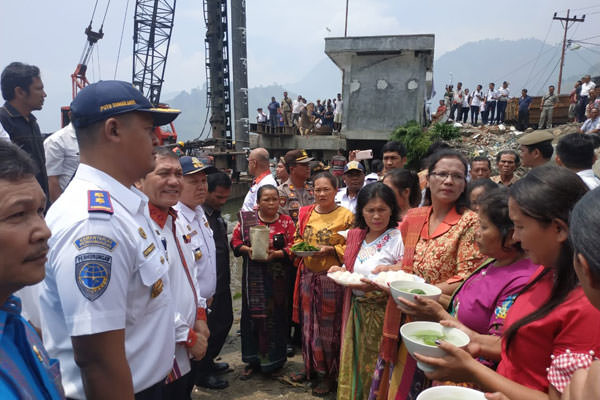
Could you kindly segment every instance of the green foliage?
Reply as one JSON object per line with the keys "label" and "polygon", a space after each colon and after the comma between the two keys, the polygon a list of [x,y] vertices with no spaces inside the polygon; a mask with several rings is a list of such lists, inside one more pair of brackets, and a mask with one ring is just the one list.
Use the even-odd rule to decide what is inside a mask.
{"label": "green foliage", "polygon": [[407,148],[407,167],[416,170],[420,169],[420,162],[426,153],[430,145],[434,142],[440,140],[449,140],[460,137],[460,133],[459,129],[449,124],[437,123],[431,126],[428,130],[424,130],[416,121],[411,121],[397,128],[391,134],[391,140],[400,142]]}
{"label": "green foliage", "polygon": [[432,141],[441,140],[449,140],[454,139],[460,137],[460,132],[459,128],[455,127],[451,124],[441,123],[435,123],[429,128],[427,132],[430,136]]}

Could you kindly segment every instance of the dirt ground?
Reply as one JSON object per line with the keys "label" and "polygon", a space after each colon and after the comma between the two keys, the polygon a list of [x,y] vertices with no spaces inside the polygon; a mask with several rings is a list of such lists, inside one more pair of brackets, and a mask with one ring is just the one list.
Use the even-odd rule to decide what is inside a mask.
{"label": "dirt ground", "polygon": [[[233,298],[234,322],[226,343],[217,361],[227,362],[233,371],[222,375],[229,383],[229,387],[223,390],[212,390],[196,387],[192,395],[192,399],[197,400],[220,399],[259,400],[284,399],[296,400],[305,399],[319,399],[319,397],[312,396],[310,383],[292,385],[281,381],[294,372],[300,371],[303,367],[301,351],[297,349],[296,354],[293,358],[289,358],[281,373],[282,379],[267,378],[259,374],[253,375],[250,380],[245,381],[239,380],[245,364],[241,361],[241,342],[240,337],[237,333],[240,327],[239,323],[241,316],[241,261],[231,255],[231,289]],[[325,399],[335,399],[335,394],[331,394]]]}

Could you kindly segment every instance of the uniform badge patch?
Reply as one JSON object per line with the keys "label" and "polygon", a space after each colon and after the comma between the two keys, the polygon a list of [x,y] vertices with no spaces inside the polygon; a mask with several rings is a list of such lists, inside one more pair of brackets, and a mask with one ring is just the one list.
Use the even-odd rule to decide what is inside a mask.
{"label": "uniform badge patch", "polygon": [[138,230],[138,232],[143,239],[147,239],[147,236],[144,230],[142,229],[144,228],[139,227]]}
{"label": "uniform badge patch", "polygon": [[96,212],[109,214],[113,214],[114,212],[109,192],[105,191],[97,190],[88,190],[88,212]]}
{"label": "uniform badge patch", "polygon": [[155,247],[154,243],[151,243],[143,252],[144,257],[148,257],[155,249]]}
{"label": "uniform badge patch", "polygon": [[152,286],[151,291],[151,297],[153,298],[157,298],[155,297],[159,296],[163,289],[163,283],[162,279],[158,279]]}
{"label": "uniform badge patch", "polygon": [[89,253],[75,256],[75,277],[78,288],[85,298],[91,301],[95,300],[103,294],[108,286],[110,280],[111,272],[112,257],[108,255],[99,253]]}
{"label": "uniform badge patch", "polygon": [[87,235],[76,239],[73,243],[78,250],[81,250],[88,247],[93,246],[100,247],[105,249],[111,251],[117,246],[117,242],[110,238],[102,235]]}
{"label": "uniform badge patch", "polygon": [[197,261],[201,259],[202,255],[202,250],[201,252],[200,248],[196,248],[198,249],[195,249],[193,253],[194,253],[194,257],[195,261]]}
{"label": "uniform badge patch", "polygon": [[283,207],[284,207],[287,201],[287,197],[281,196],[280,197],[280,206]]}

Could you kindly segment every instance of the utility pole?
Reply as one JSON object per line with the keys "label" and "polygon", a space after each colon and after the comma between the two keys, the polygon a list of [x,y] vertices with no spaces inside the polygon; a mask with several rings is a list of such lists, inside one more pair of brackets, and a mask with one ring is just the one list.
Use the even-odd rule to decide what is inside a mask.
{"label": "utility pole", "polygon": [[566,17],[557,17],[557,12],[554,13],[553,20],[560,20],[564,28],[564,33],[562,47],[560,66],[558,82],[558,87],[557,94],[560,94],[561,89],[563,69],[564,63],[565,52],[567,37],[567,32],[570,26],[571,26],[576,22],[584,22],[585,18],[584,14],[581,19],[576,16],[570,17],[570,8],[567,11]]}
{"label": "utility pole", "polygon": [[344,37],[347,37],[348,18],[348,10],[349,0],[346,0],[345,18],[345,26]]}

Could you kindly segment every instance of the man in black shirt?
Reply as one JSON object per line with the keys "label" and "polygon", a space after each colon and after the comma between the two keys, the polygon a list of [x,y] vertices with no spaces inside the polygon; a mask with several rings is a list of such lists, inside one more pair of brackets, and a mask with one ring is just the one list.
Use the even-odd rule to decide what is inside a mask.
{"label": "man in black shirt", "polygon": [[48,181],[45,164],[43,141],[37,121],[31,112],[35,110],[41,110],[46,96],[38,67],[17,62],[13,62],[7,66],[1,74],[0,81],[2,95],[6,102],[0,109],[0,123],[9,136],[12,142],[19,146],[30,155],[36,164],[38,171],[36,178],[43,190],[47,198],[49,198],[48,187]]}
{"label": "man in black shirt", "polygon": [[208,174],[208,194],[203,207],[210,226],[212,230],[216,248],[216,260],[217,280],[216,289],[207,319],[210,334],[206,356],[201,362],[196,378],[196,385],[212,389],[222,389],[228,386],[228,382],[217,374],[228,371],[230,366],[226,363],[215,363],[214,359],[218,356],[227,338],[233,322],[233,313],[230,286],[230,262],[227,232],[227,224],[221,215],[221,209],[229,199],[232,183],[230,178],[223,172]]}

